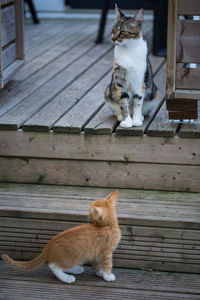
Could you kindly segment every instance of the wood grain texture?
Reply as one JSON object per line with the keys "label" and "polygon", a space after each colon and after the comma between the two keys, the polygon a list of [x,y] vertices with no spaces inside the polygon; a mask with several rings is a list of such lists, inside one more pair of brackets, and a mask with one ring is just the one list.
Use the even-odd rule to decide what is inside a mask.
{"label": "wood grain texture", "polygon": [[117,135],[103,135],[67,134],[48,132],[50,133],[40,132],[8,131],[4,131],[0,130],[0,156],[23,157],[28,157],[58,159],[94,160],[132,162],[177,164],[200,165],[199,141],[196,139],[189,139],[191,140],[177,138],[153,137],[146,136],[140,137],[136,137]]}
{"label": "wood grain texture", "polygon": [[186,0],[178,0],[177,3],[177,13],[180,15],[199,15],[200,13],[200,5],[198,0],[190,0],[189,2]]}
{"label": "wood grain texture", "polygon": [[95,114],[104,104],[104,95],[102,91],[104,91],[107,85],[107,83],[110,77],[110,73],[109,75],[105,76],[94,88],[86,94],[84,98],[80,101],[65,115],[53,126],[53,130],[56,132],[69,132],[80,133],[83,129],[84,127]]}
{"label": "wood grain texture", "polygon": [[[91,39],[91,35],[96,27],[96,24],[81,22],[79,25],[79,23],[74,26],[70,26],[65,24],[65,39],[58,42],[49,49],[39,55],[33,59],[29,61],[26,61],[26,63],[22,69],[18,73],[14,79],[19,80],[25,80],[25,79],[41,69],[46,65],[54,60],[74,47],[75,47],[84,40],[88,39],[88,44]],[[41,39],[37,42],[39,43],[38,47],[40,47],[40,45]],[[56,36],[52,38],[54,39],[58,36]],[[30,43],[31,45],[32,40],[31,38]],[[41,35],[36,36],[37,37]]]}
{"label": "wood grain texture", "polygon": [[[176,88],[181,89],[195,89],[199,90],[200,72],[200,68],[177,68],[176,71]],[[200,91],[199,92],[200,94]]]}
{"label": "wood grain texture", "polygon": [[200,192],[200,168],[197,166],[153,164],[136,163],[101,161],[87,161],[65,160],[36,159],[22,158],[12,158],[0,157],[0,180],[3,182],[15,182],[47,184],[70,185],[109,187],[126,188],[151,189],[156,190],[187,191],[196,192]]}
{"label": "wood grain texture", "polygon": [[166,99],[166,106],[168,110],[173,111],[189,111],[196,110],[197,108],[197,102],[196,100],[184,99],[176,99],[172,100],[170,99]]}
{"label": "wood grain texture", "polygon": [[194,119],[198,119],[198,115],[197,110],[193,110],[189,111],[168,111],[168,113],[169,119],[176,120],[181,120]]}
{"label": "wood grain texture", "polygon": [[103,281],[95,276],[93,271],[90,266],[85,268],[85,273],[78,276],[75,285],[65,285],[58,281],[52,274],[47,266],[45,265],[40,269],[30,272],[24,272],[7,267],[7,276],[5,279],[5,264],[1,262],[0,265],[0,282],[2,290],[2,294],[6,299],[8,292],[13,300],[21,299],[33,300],[36,294],[41,299],[55,299],[55,295],[61,299],[66,299],[66,293],[70,299],[88,299],[92,297],[94,299],[116,299],[146,300],[153,299],[157,300],[161,299],[165,300],[170,299],[178,300],[179,299],[199,299],[197,298],[199,291],[199,279],[198,275],[192,274],[184,274],[160,272],[151,272],[139,270],[135,270],[115,268],[114,272],[116,275],[116,281],[112,283]]}
{"label": "wood grain texture", "polygon": [[8,45],[8,47],[4,48],[2,51],[2,68],[3,70],[9,65],[16,59],[16,43],[11,43],[13,44]]}
{"label": "wood grain texture", "polygon": [[200,61],[200,55],[198,51],[195,50],[200,47],[200,21],[186,20],[177,20],[177,35],[176,40],[177,38],[176,57],[176,62],[193,63],[199,63]]}
{"label": "wood grain texture", "polygon": [[[123,189],[119,191],[119,201],[117,206],[120,226],[122,231],[122,238],[118,248],[114,254],[114,262],[115,266],[133,268],[141,268],[159,270],[200,273],[200,268],[199,252],[200,250],[200,238],[199,233],[200,227],[199,218],[200,210],[198,209],[199,203],[199,194],[173,193],[131,190]],[[80,222],[87,222],[88,209],[91,202],[99,198],[105,197],[112,189],[96,188],[52,186],[5,184],[1,183],[0,188],[0,232],[1,250],[8,253],[17,259],[30,259],[37,255],[52,236],[63,230],[80,224]]]}
{"label": "wood grain texture", "polygon": [[181,128],[179,132],[179,136],[185,138],[200,138],[200,104],[198,101],[198,120],[197,120],[194,122],[186,123],[182,124]]}
{"label": "wood grain texture", "polygon": [[6,7],[2,9],[1,10],[1,24],[2,28],[1,33],[2,33],[1,38],[1,47],[3,47],[12,41],[14,41],[16,37],[16,25],[15,10],[14,6],[9,6],[11,7]]}
{"label": "wood grain texture", "polygon": [[[110,62],[112,54],[113,53],[109,52],[103,58],[98,60],[94,65],[83,73],[72,83],[68,87],[64,89],[51,101],[45,106],[36,114],[31,118],[22,126],[23,130],[40,131],[46,131],[50,130],[55,123],[74,106],[78,102],[87,99],[88,95],[86,95],[102,78],[106,74],[110,68]],[[77,114],[83,115],[83,108],[80,104],[80,110],[77,106]]]}
{"label": "wood grain texture", "polygon": [[180,89],[176,89],[175,94],[175,98],[180,99],[194,99],[199,100],[200,98],[200,92],[197,90],[184,90],[184,91]]}
{"label": "wood grain texture", "polygon": [[15,9],[16,27],[16,58],[19,59],[24,59],[24,1],[20,0],[15,4]]}
{"label": "wood grain texture", "polygon": [[147,135],[152,136],[158,136],[173,137],[175,136],[178,129],[178,124],[176,123],[170,122],[168,116],[168,112],[166,109],[166,103],[164,102],[155,117],[153,121],[150,125],[147,130]]}
{"label": "wood grain texture", "polygon": [[169,99],[173,99],[174,95],[175,87],[175,77],[176,57],[176,42],[177,22],[177,0],[169,0],[168,3],[168,21],[167,42],[167,70],[166,91],[166,97]]}
{"label": "wood grain texture", "polygon": [[[15,89],[12,90],[13,96],[13,102],[20,102],[18,105],[16,105],[0,118],[0,127],[3,128],[12,129],[16,130],[18,128],[37,112],[41,108],[49,101],[54,97],[63,89],[71,83],[77,78],[100,58],[106,54],[111,49],[112,45],[110,43],[106,45],[99,45],[93,48],[84,55],[77,59],[77,54],[73,48],[73,53],[70,57],[71,60],[75,59],[74,63],[69,65],[69,60],[64,62],[70,66],[63,69],[64,56],[59,62],[62,71],[58,73],[58,68],[52,72],[57,73],[54,77],[49,80],[45,84],[41,86],[41,81],[36,80],[34,84],[31,84],[31,77],[28,78],[28,89],[26,84],[22,84],[23,94],[20,89],[20,85],[16,87],[20,91],[20,95],[22,99],[26,94],[28,96],[32,89],[40,84],[41,87],[34,92],[31,96],[25,99],[21,103],[19,98],[14,93]],[[83,48],[78,48],[78,53],[85,51],[84,46]],[[91,46],[85,43],[85,47],[89,50]],[[48,75],[45,75],[46,79],[51,75],[52,71],[50,71]],[[40,73],[40,75],[44,74],[45,68],[43,68]],[[50,70],[51,63],[46,66]],[[40,78],[37,72],[34,76]],[[67,51],[67,55],[69,58],[70,53]],[[10,100],[8,104],[10,106]],[[43,81],[45,80],[43,77]]]}

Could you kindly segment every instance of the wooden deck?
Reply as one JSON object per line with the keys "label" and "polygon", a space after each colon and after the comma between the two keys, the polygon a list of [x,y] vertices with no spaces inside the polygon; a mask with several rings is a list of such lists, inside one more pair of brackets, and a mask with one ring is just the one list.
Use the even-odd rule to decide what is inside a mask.
{"label": "wooden deck", "polygon": [[120,269],[115,268],[116,281],[111,283],[106,282],[101,279],[96,277],[90,268],[86,268],[84,273],[77,276],[77,281],[73,284],[70,285],[59,282],[53,275],[46,266],[33,272],[28,272],[26,273],[14,270],[4,265],[1,261],[0,266],[0,288],[1,292],[0,299],[4,300],[6,299],[19,300],[47,299],[52,300],[57,299],[61,300],[68,299],[78,300],[93,299],[119,299],[142,300],[177,300],[182,299],[189,300],[199,300],[200,290],[200,280],[199,275],[161,272],[154,272]]}
{"label": "wooden deck", "polygon": [[[45,20],[39,25],[25,24],[25,45],[26,63],[4,90],[0,91],[0,181],[74,185],[137,188],[182,191],[200,191],[200,155],[199,151],[200,123],[183,124],[168,121],[164,100],[165,93],[166,65],[165,58],[153,56],[150,51],[149,56],[152,63],[155,81],[159,88],[160,96],[150,116],[144,120],[144,126],[125,129],[120,127],[115,117],[105,104],[103,95],[106,86],[110,80],[113,55],[113,47],[110,41],[110,31],[113,23],[109,21],[106,27],[105,42],[99,46],[94,44],[98,23],[94,20]],[[151,50],[152,23],[148,20],[144,25],[144,35]]]}
{"label": "wooden deck", "polygon": [[[119,189],[119,201],[117,207],[119,222],[122,232],[122,238],[120,244],[114,254],[114,267],[147,269],[166,271],[186,272],[193,273],[200,273],[200,199],[199,194],[193,193],[181,193]],[[1,246],[0,252],[8,253],[17,259],[29,259],[35,257],[52,237],[59,232],[68,228],[84,222],[88,222],[88,211],[91,202],[98,199],[104,198],[114,189],[84,187],[56,186],[29,184],[6,184],[2,183],[0,186],[0,234]]]}

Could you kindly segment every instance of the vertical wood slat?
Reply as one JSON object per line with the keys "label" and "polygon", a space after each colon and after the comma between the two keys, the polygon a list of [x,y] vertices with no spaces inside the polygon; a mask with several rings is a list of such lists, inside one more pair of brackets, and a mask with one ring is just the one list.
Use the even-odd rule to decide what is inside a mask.
{"label": "vertical wood slat", "polygon": [[15,7],[13,4],[12,6],[6,7],[2,9],[1,10],[1,24],[2,30],[1,39],[2,39],[1,43],[1,47],[3,47],[5,46],[16,38],[16,31],[15,12]]}
{"label": "vertical wood slat", "polygon": [[24,8],[23,1],[17,1],[15,4],[15,8],[16,26],[16,41],[17,39],[16,48],[16,58],[19,59],[23,59],[24,57]]}
{"label": "vertical wood slat", "polygon": [[11,44],[2,51],[2,70],[3,70],[11,63],[15,60],[16,56],[16,43],[13,43]]}
{"label": "vertical wood slat", "polygon": [[191,20],[177,20],[177,34],[176,41],[177,39],[176,46],[176,61],[177,63],[181,62],[188,63],[200,63],[200,51],[196,50],[200,48],[200,21],[196,20],[197,21]]}
{"label": "vertical wood slat", "polygon": [[177,0],[169,0],[168,3],[168,23],[167,44],[167,78],[166,95],[168,99],[173,99],[175,88],[175,83],[176,63],[176,27],[177,21],[176,23],[177,17],[177,13],[176,15],[177,7]]}

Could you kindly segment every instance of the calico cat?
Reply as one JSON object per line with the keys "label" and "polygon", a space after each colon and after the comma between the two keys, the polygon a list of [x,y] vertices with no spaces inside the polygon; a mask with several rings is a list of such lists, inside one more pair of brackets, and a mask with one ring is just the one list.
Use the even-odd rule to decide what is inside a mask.
{"label": "calico cat", "polygon": [[80,264],[88,262],[92,262],[97,276],[103,277],[104,280],[109,281],[115,281],[115,276],[112,272],[112,253],[117,246],[120,240],[121,234],[116,215],[116,205],[118,197],[118,191],[114,191],[104,200],[97,200],[92,203],[89,209],[89,215],[91,223],[78,226],[64,231],[52,238],[49,243],[45,246],[40,255],[30,261],[15,261],[6,254],[2,255],[3,260],[14,267],[25,270],[31,270],[37,268],[47,260],[49,267],[57,278],[66,283],[70,283],[75,282],[75,276],[66,273],[77,274],[84,272],[84,268]]}
{"label": "calico cat", "polygon": [[[112,40],[115,45],[114,54],[114,69],[111,81],[105,92],[105,99],[108,104],[114,113],[116,114],[121,127],[141,126],[143,123],[144,115],[147,115],[151,110],[154,104],[153,100],[157,98],[157,88],[153,80],[151,65],[147,55],[147,43],[143,40],[142,33],[142,27],[144,16],[143,8],[139,10],[134,17],[126,17],[119,9],[116,4],[116,8],[117,18],[112,30]],[[130,115],[130,108],[132,104],[133,111]],[[130,117],[133,112],[132,118]]]}

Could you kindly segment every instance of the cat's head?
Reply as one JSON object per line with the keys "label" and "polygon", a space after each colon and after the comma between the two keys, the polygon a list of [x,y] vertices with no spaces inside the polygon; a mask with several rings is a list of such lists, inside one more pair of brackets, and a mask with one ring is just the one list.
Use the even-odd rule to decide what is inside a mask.
{"label": "cat's head", "polygon": [[126,17],[120,10],[117,5],[118,4],[115,4],[116,16],[116,20],[112,30],[112,40],[114,44],[119,45],[124,45],[131,39],[139,39],[142,34],[142,26],[144,18],[144,11],[142,8],[136,13],[134,17]]}
{"label": "cat's head", "polygon": [[118,198],[118,192],[117,190],[113,192],[105,199],[103,200],[97,200],[92,203],[89,210],[89,215],[91,223],[92,223],[99,226],[105,226],[118,223],[117,222],[116,211],[115,209]]}

